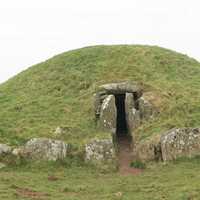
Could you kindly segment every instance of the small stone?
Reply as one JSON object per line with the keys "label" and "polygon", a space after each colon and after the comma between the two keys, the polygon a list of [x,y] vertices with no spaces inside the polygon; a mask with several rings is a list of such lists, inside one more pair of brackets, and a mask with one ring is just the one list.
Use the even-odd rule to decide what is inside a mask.
{"label": "small stone", "polygon": [[122,196],[122,192],[118,192],[114,194],[116,195],[115,196],[119,198],[123,197]]}
{"label": "small stone", "polygon": [[0,144],[0,156],[2,154],[6,154],[11,153],[12,149],[11,147],[5,144]]}
{"label": "small stone", "polygon": [[64,132],[62,128],[60,127],[58,127],[56,128],[54,133],[56,137],[62,136],[62,135]]}

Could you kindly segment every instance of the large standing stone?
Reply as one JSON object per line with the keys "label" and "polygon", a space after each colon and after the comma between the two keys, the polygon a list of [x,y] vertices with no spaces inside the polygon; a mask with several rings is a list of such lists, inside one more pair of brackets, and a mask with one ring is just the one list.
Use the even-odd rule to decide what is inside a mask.
{"label": "large standing stone", "polygon": [[101,107],[100,120],[100,125],[103,130],[108,131],[114,134],[116,133],[116,127],[117,111],[115,103],[115,97],[114,95],[110,95],[106,98],[105,98],[103,102]]}
{"label": "large standing stone", "polygon": [[67,155],[68,145],[63,142],[63,141],[47,139],[48,138],[34,138],[27,142],[24,147],[14,151],[13,154],[21,154],[19,155],[28,159],[37,160],[55,161],[59,159],[64,159]]}
{"label": "large standing stone", "polygon": [[153,115],[153,107],[151,103],[143,97],[140,97],[138,100],[139,107],[140,113],[140,117],[142,120],[146,120],[150,119]]}
{"label": "large standing stone", "polygon": [[200,128],[182,128],[178,129],[173,129],[165,133],[161,138],[161,148],[163,161],[174,160],[180,157],[194,157],[198,155],[200,155]]}
{"label": "large standing stone", "polygon": [[138,110],[136,110],[135,106],[134,97],[132,93],[126,93],[125,104],[126,118],[129,134],[133,136],[133,133],[136,127],[137,128],[140,124],[140,114]]}
{"label": "large standing stone", "polygon": [[85,159],[88,163],[89,162],[96,164],[109,163],[111,162],[112,163],[115,159],[116,158],[115,155],[114,145],[113,144],[112,139],[95,139],[90,142],[90,143],[86,145],[85,150]]}

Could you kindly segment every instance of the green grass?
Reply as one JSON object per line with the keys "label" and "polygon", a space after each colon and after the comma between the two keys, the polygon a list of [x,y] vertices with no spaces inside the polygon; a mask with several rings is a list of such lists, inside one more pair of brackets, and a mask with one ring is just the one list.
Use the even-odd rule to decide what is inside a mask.
{"label": "green grass", "polygon": [[145,169],[146,168],[146,164],[140,161],[136,160],[137,161],[134,161],[130,163],[130,167],[141,169]]}
{"label": "green grass", "polygon": [[[98,86],[104,83],[118,81],[131,80],[140,82],[143,86],[145,91],[151,92],[157,96],[156,103],[160,109],[160,113],[155,119],[145,123],[136,132],[138,140],[144,139],[174,127],[191,127],[200,126],[200,64],[193,59],[181,54],[163,48],[152,46],[116,45],[118,46],[94,46],[67,52],[34,66],[14,77],[0,86],[0,143],[7,143],[14,146],[22,144],[27,140],[34,137],[49,137],[54,138],[54,131],[57,126],[65,127],[66,133],[60,138],[71,144],[74,152],[79,151],[83,144],[92,138],[96,137],[101,138],[110,137],[109,133],[104,133],[96,129],[92,103],[92,97]],[[188,200],[200,199],[200,176],[199,172],[200,158],[190,160],[184,159],[165,165],[161,163],[148,164],[143,173],[137,176],[122,176],[115,172],[109,172],[105,169],[96,169],[91,166],[87,166],[78,160],[68,158],[63,164],[57,163],[24,164],[19,166],[10,166],[5,169],[0,170],[0,199],[12,200],[16,199],[21,200],[32,199],[26,196],[26,192],[37,194],[35,199],[62,200],[89,200],[93,199],[106,200],[118,199],[129,200],[151,199]],[[57,181],[48,181],[49,176],[58,177]]]}
{"label": "green grass", "polygon": [[[100,200],[115,200],[119,199],[128,200],[162,200],[196,200],[200,199],[200,176],[199,172],[200,158],[190,160],[186,159],[165,165],[161,163],[153,164],[149,164],[142,174],[134,176],[122,176],[115,172],[98,171],[89,166],[85,166],[79,163],[67,164],[64,166],[57,163],[53,164],[27,165],[0,170],[0,199],[13,200],[21,200],[32,199],[17,192],[20,188],[23,192],[25,189],[46,195],[36,199],[52,200],[56,199],[63,200],[89,200],[93,199]],[[53,181],[48,180],[49,175],[57,178],[57,180]]]}
{"label": "green grass", "polygon": [[16,76],[0,86],[0,142],[18,146],[33,137],[54,137],[54,131],[58,125],[66,128],[67,132],[61,139],[78,146],[80,146],[93,137],[109,137],[107,133],[103,133],[96,128],[93,110],[92,96],[99,85],[109,82],[127,80],[132,80],[140,82],[144,86],[144,90],[152,92],[158,95],[158,99],[162,102],[159,106],[161,111],[160,115],[152,121],[146,123],[137,130],[138,139],[142,139],[174,127],[200,126],[200,64],[195,60],[184,55],[169,50],[154,46],[124,45],[118,45],[114,46],[97,46],[84,48],[64,53],[32,67]]}

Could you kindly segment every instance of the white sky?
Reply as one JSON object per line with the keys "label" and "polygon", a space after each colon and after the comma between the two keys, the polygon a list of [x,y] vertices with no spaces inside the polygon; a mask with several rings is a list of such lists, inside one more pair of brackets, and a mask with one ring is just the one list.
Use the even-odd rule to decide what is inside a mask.
{"label": "white sky", "polygon": [[91,45],[104,44],[144,44],[157,45],[175,50],[186,54],[200,60],[200,2],[197,0],[133,0],[16,0],[0,0],[0,82],[4,81],[23,70],[32,65],[45,60],[57,54],[73,49]]}

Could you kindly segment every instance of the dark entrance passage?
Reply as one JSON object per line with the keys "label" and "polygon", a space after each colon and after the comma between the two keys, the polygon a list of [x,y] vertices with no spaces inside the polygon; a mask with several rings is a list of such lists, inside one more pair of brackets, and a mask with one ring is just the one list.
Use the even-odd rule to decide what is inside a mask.
{"label": "dark entrance passage", "polygon": [[125,94],[117,94],[119,95],[115,95],[115,99],[117,111],[117,121],[116,139],[118,146],[118,155],[119,167],[119,171],[120,173],[125,175],[130,174],[135,174],[139,172],[137,170],[130,167],[130,163],[133,161],[132,146],[132,140],[131,135],[128,134],[128,127],[126,119],[125,99]]}
{"label": "dark entrance passage", "polygon": [[116,133],[117,137],[122,136],[126,136],[128,133],[128,131],[126,119],[125,102],[125,94],[117,94],[119,95],[115,95],[116,104],[117,112],[117,128]]}

